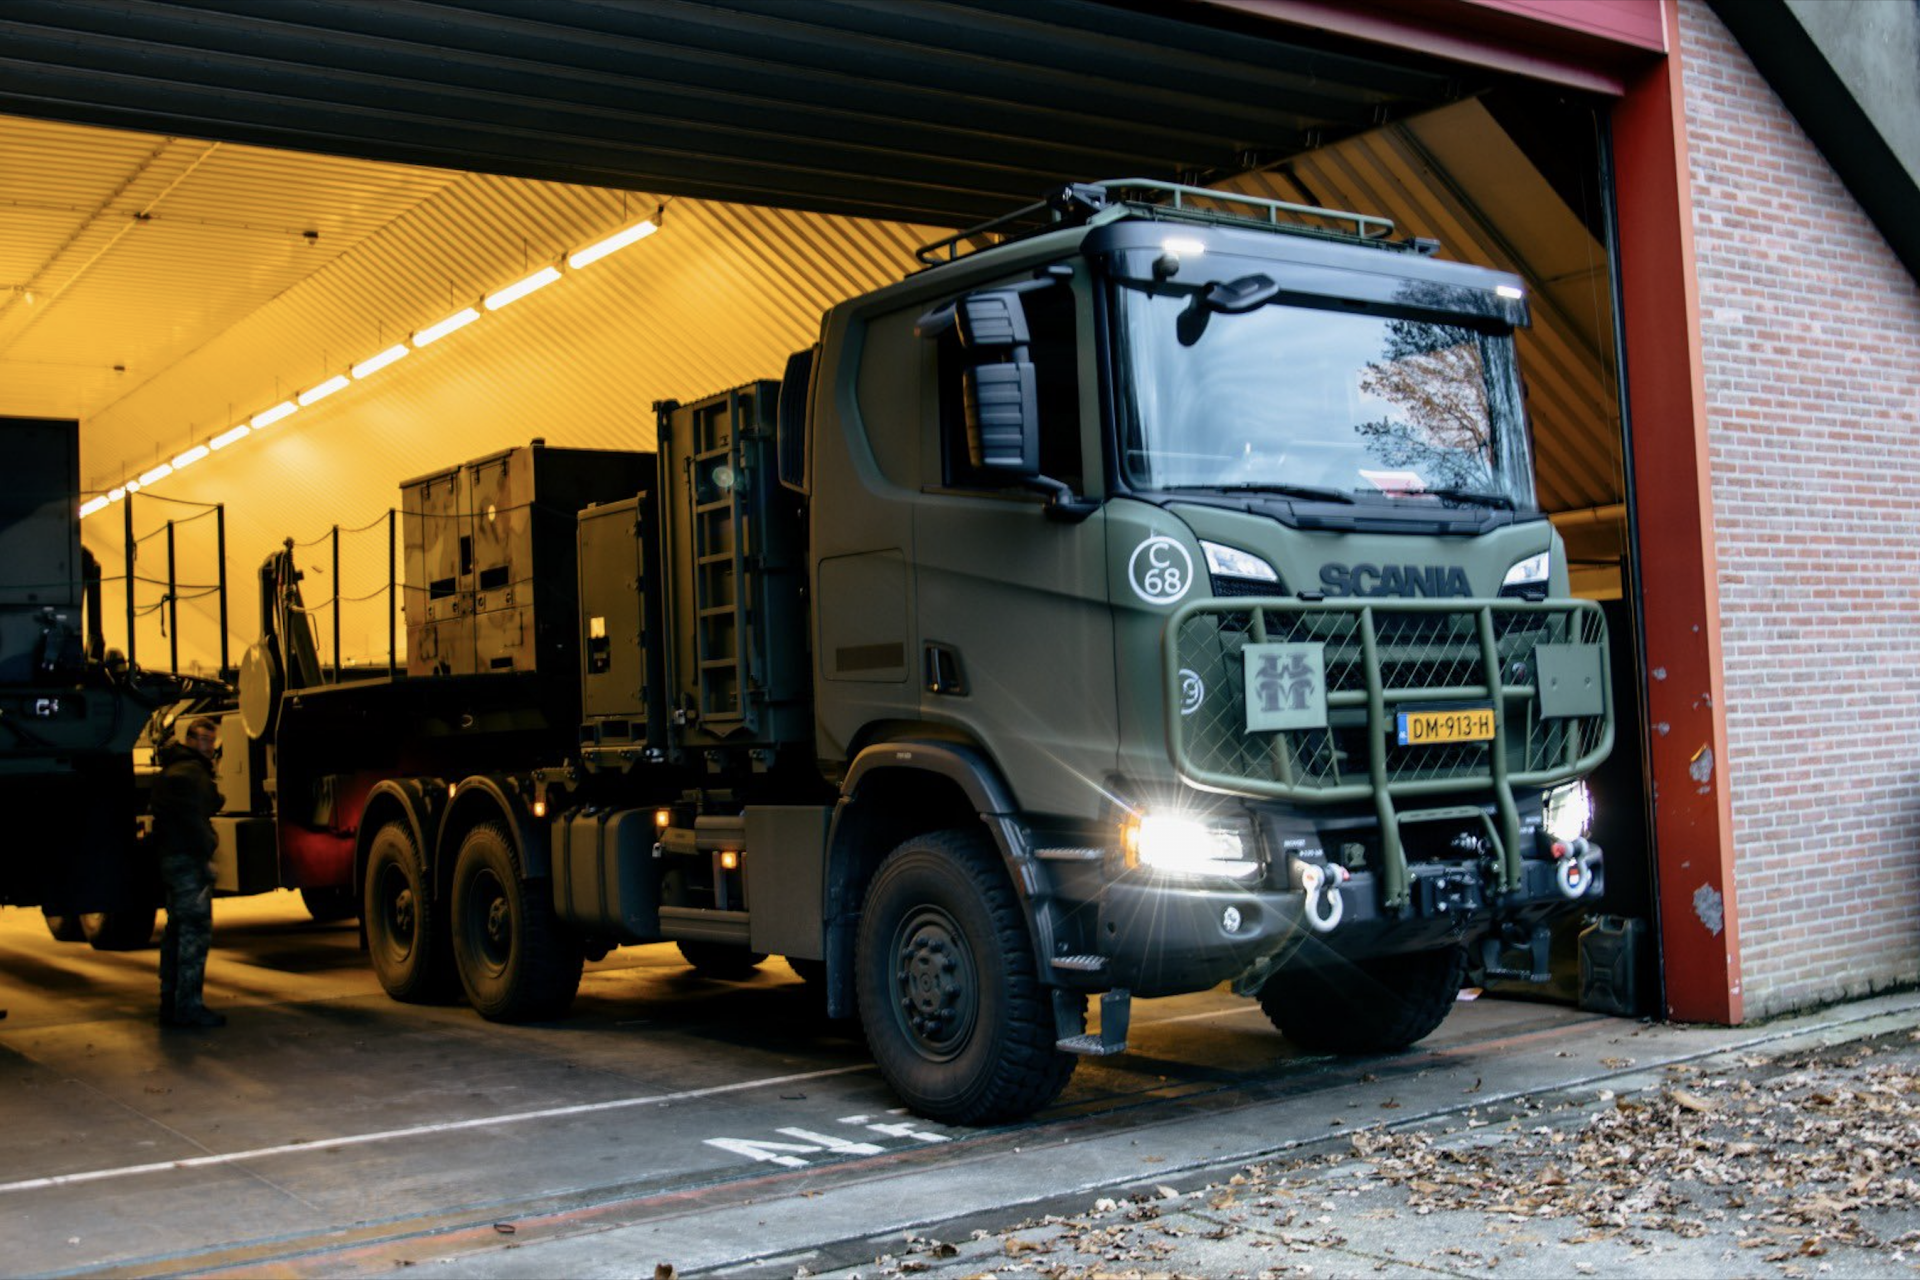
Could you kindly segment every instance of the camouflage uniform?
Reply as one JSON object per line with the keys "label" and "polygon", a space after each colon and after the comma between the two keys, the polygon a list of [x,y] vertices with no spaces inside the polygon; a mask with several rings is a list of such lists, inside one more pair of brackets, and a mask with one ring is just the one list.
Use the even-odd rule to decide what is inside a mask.
{"label": "camouflage uniform", "polygon": [[211,763],[197,751],[176,742],[162,749],[159,759],[162,768],[152,787],[153,834],[165,895],[167,914],[160,961],[161,1021],[193,1025],[208,1016],[202,992],[205,967],[211,943],[211,900],[214,877],[210,860],[218,842],[209,820],[225,803],[214,782]]}

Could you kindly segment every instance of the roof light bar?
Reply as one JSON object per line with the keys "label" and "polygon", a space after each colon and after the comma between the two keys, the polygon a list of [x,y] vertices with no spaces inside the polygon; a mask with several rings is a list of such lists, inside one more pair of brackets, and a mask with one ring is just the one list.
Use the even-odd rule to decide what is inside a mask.
{"label": "roof light bar", "polygon": [[654,233],[658,228],[657,224],[648,218],[570,255],[567,260],[569,268],[577,270],[593,263]]}
{"label": "roof light bar", "polygon": [[415,348],[421,348],[479,319],[481,314],[472,307],[467,307],[414,334],[411,342]]}
{"label": "roof light bar", "polygon": [[483,304],[488,311],[494,311],[504,307],[517,300],[560,279],[562,274],[554,267],[549,266],[486,297]]}
{"label": "roof light bar", "polygon": [[398,343],[352,366],[351,373],[354,379],[363,379],[395,362],[409,354],[410,348],[404,343]]}
{"label": "roof light bar", "polygon": [[1521,300],[1524,296],[1524,291],[1519,287],[1504,284],[1496,286],[1495,291],[1499,297],[1515,300]]}
{"label": "roof light bar", "polygon": [[344,375],[336,375],[296,396],[299,407],[305,407],[320,400],[349,385],[349,379]]}
{"label": "roof light bar", "polygon": [[252,417],[250,424],[253,430],[260,430],[272,425],[295,412],[298,406],[292,401],[288,399]]}

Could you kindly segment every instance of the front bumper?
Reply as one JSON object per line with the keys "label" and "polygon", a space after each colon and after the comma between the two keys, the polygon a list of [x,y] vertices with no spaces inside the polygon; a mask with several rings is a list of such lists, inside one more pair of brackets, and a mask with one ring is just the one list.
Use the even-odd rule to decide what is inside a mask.
{"label": "front bumper", "polygon": [[1490,870],[1470,862],[1417,863],[1410,867],[1407,903],[1394,909],[1385,905],[1383,882],[1371,872],[1354,872],[1339,887],[1339,921],[1329,929],[1316,928],[1309,915],[1327,919],[1327,898],[1267,883],[1241,886],[1219,881],[1200,882],[1135,868],[1105,885],[1098,896],[1096,930],[1105,983],[1148,997],[1197,991],[1256,972],[1320,963],[1332,955],[1355,957],[1420,951],[1470,941],[1502,923],[1535,924],[1598,898],[1603,889],[1600,849],[1589,844],[1579,851],[1584,871],[1577,896],[1568,894],[1560,861],[1525,859],[1518,889],[1495,897]]}

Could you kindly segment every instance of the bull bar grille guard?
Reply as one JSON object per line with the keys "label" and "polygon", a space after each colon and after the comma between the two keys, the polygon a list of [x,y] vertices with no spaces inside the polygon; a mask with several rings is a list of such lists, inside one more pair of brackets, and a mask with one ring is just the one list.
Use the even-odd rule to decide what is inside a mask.
{"label": "bull bar grille guard", "polygon": [[[1458,808],[1401,809],[1396,802],[1477,790],[1490,793],[1499,821],[1488,824],[1506,893],[1520,888],[1523,875],[1515,788],[1549,787],[1588,773],[1611,752],[1614,730],[1604,615],[1593,601],[1395,599],[1390,605],[1371,601],[1236,598],[1196,600],[1180,607],[1167,621],[1164,648],[1169,752],[1183,779],[1204,790],[1314,804],[1372,801],[1378,815],[1385,905],[1396,909],[1408,901],[1408,871],[1401,825],[1480,812]],[[1318,645],[1323,656],[1326,724],[1311,728],[1252,730],[1247,727],[1244,649],[1249,642]],[[1542,646],[1598,649],[1599,713],[1546,715],[1539,678]],[[1423,746],[1398,745],[1399,711],[1453,707],[1494,707],[1492,740]]]}

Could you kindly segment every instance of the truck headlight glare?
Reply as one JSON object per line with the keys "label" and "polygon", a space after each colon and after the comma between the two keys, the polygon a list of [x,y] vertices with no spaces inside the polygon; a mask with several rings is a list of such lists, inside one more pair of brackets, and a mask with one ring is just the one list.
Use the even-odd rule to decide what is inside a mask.
{"label": "truck headlight glare", "polygon": [[1210,570],[1218,575],[1278,583],[1278,574],[1274,567],[1265,560],[1251,553],[1222,544],[1203,540],[1201,544]]}
{"label": "truck headlight glare", "polygon": [[1591,830],[1593,811],[1590,791],[1585,781],[1576,781],[1546,792],[1543,803],[1543,824],[1549,836],[1555,841],[1567,843],[1587,836]]}
{"label": "truck headlight glare", "polygon": [[1127,823],[1126,840],[1130,863],[1167,873],[1245,879],[1258,874],[1259,864],[1248,857],[1247,840],[1237,828],[1190,817],[1170,815],[1146,815]]}
{"label": "truck headlight glare", "polygon": [[1545,585],[1548,581],[1550,569],[1550,553],[1542,552],[1521,560],[1510,567],[1503,580],[1503,586]]}

